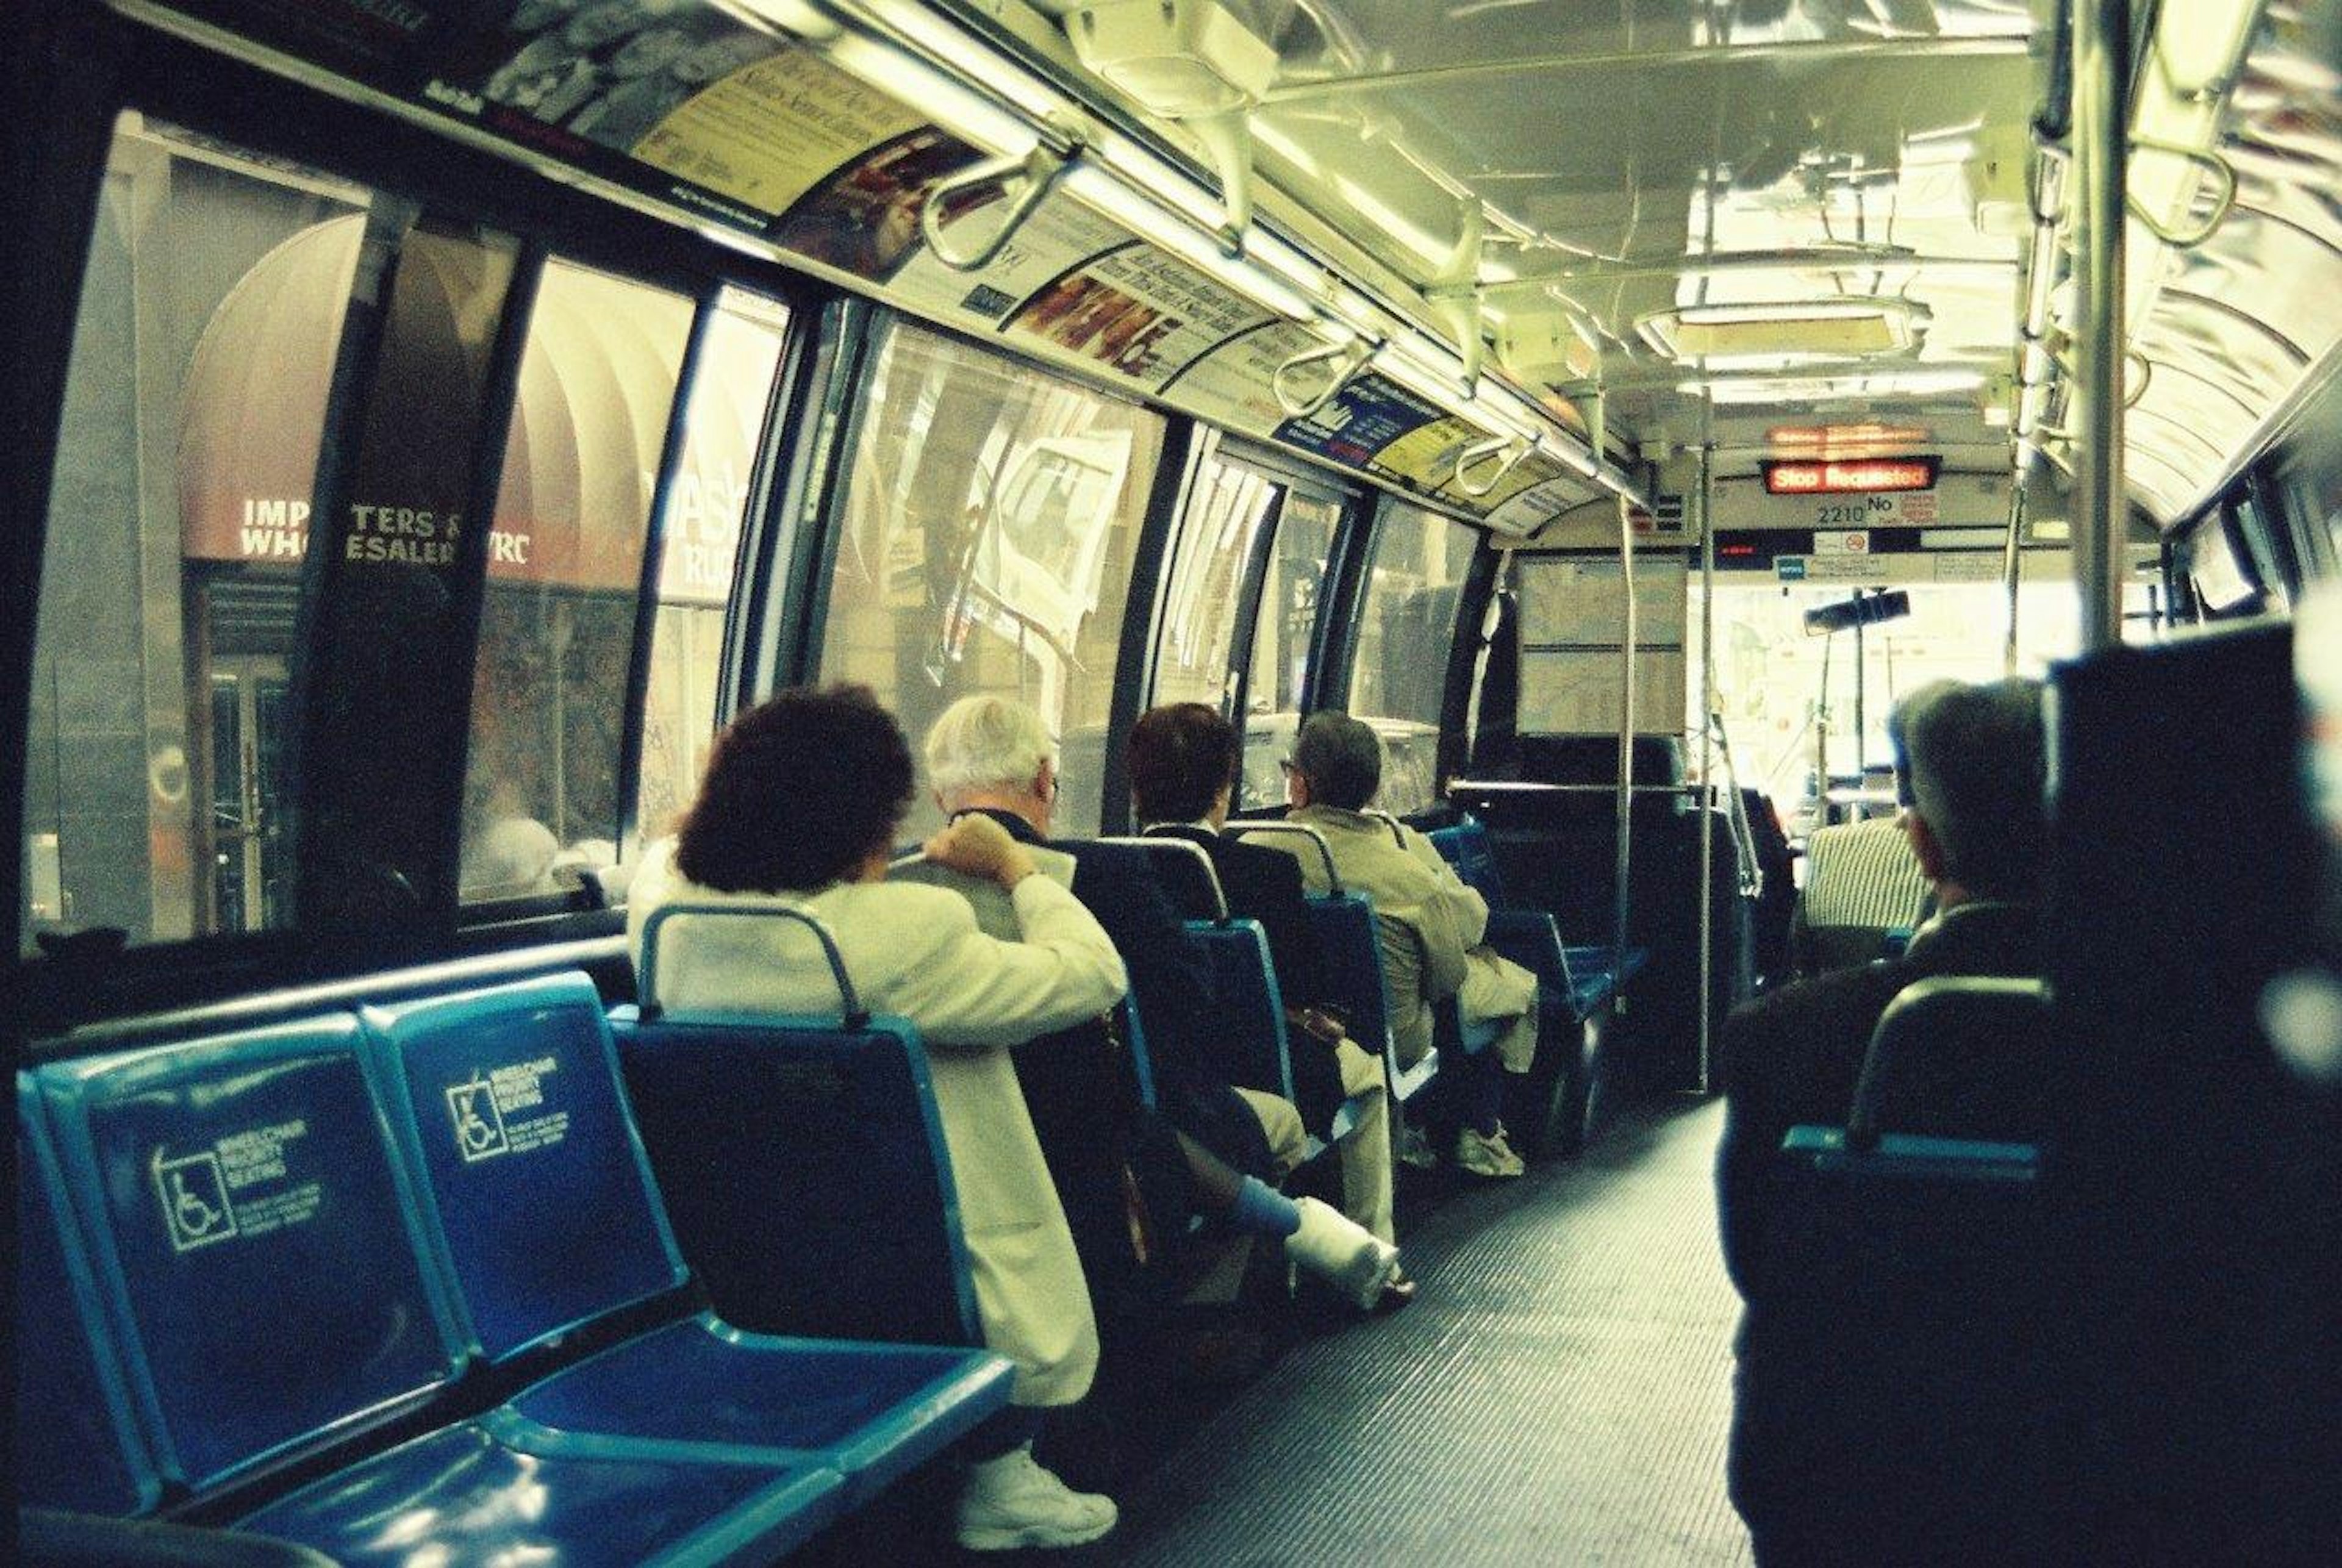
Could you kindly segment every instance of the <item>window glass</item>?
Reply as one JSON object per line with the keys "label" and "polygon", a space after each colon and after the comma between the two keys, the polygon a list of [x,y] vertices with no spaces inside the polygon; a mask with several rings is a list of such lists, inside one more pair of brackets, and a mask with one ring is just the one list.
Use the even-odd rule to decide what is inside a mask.
{"label": "window glass", "polygon": [[283,925],[291,918],[290,803],[283,767],[293,634],[325,404],[373,195],[346,183],[129,115],[119,117],[98,196],[65,396],[45,544],[26,753],[25,944],[44,930],[115,926],[135,944]]}
{"label": "window glass", "polygon": [[[1991,682],[2005,674],[2006,589],[1997,582],[1907,584],[1910,614],[1866,628],[1862,647],[1862,741],[1857,744],[1855,645],[1852,634],[1809,635],[1803,621],[1807,610],[1845,600],[1852,590],[1846,584],[1793,584],[1746,580],[1716,583],[1714,613],[1716,702],[1738,784],[1771,795],[1796,837],[1813,824],[1819,767],[1815,724],[1821,717],[1834,786],[1843,792],[1860,788],[1867,771],[1875,810],[1893,761],[1887,720],[1897,699],[1934,681]],[[2019,674],[2040,679],[2053,663],[2080,650],[2080,607],[2069,580],[2022,581],[2018,595]],[[1693,774],[1697,773],[1702,624],[1700,579],[1695,572],[1688,591],[1686,751]],[[2125,584],[2126,632],[2136,640],[2152,635],[2147,615],[2157,585],[2141,579]]]}
{"label": "window glass", "polygon": [[619,832],[618,769],[626,688],[651,500],[692,315],[692,301],[676,294],[556,260],[546,265],[531,314],[491,534],[467,748],[459,892],[465,903],[555,892],[557,860],[613,863]]}
{"label": "window glass", "polygon": [[1256,611],[1246,696],[1245,750],[1239,808],[1281,804],[1285,797],[1278,761],[1290,755],[1299,720],[1313,630],[1342,510],[1339,502],[1287,491],[1278,510],[1276,534]]}
{"label": "window glass", "polygon": [[1350,712],[1374,724],[1386,744],[1385,772],[1376,804],[1384,810],[1401,814],[1424,809],[1437,801],[1436,753],[1446,674],[1456,627],[1462,582],[1480,540],[1475,531],[1420,507],[1397,502],[1386,506],[1378,525],[1359,621],[1350,691]]}
{"label": "window glass", "polygon": [[[972,693],[996,693],[1031,704],[1060,739],[1063,786],[1056,829],[1071,836],[1096,832],[1103,795],[1102,756],[1135,542],[1160,455],[1165,424],[1157,415],[1046,375],[1028,365],[898,323],[890,325],[869,376],[848,479],[822,653],[822,679],[867,684],[896,715],[917,752],[926,726],[951,703]],[[923,779],[908,831],[916,834],[936,821]]]}
{"label": "window glass", "polygon": [[1270,515],[1277,487],[1254,470],[1214,460],[1206,464],[1177,538],[1156,652],[1150,703],[1199,702],[1229,714],[1235,698],[1236,682],[1232,653],[1245,577],[1259,529]]}
{"label": "window glass", "polygon": [[666,835],[696,794],[714,733],[727,604],[733,592],[742,529],[750,501],[771,387],[778,372],[787,317],[780,304],[729,289],[721,295],[703,338],[689,394],[676,492],[668,497],[640,761],[637,823],[646,840]]}

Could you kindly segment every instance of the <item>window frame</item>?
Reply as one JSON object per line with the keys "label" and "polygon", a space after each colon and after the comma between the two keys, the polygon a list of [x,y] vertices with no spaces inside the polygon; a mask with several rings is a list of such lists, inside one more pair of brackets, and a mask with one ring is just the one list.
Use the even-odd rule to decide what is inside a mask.
{"label": "window frame", "polygon": [[[55,74],[24,207],[35,292],[17,296],[33,308],[9,321],[24,367],[5,390],[37,438],[10,444],[17,526],[10,530],[13,627],[7,638],[0,724],[25,736],[62,404],[98,197],[119,115],[131,110],[255,154],[319,169],[433,219],[503,232],[519,243],[514,299],[532,296],[545,256],[685,295],[696,311],[662,460],[642,572],[656,570],[676,451],[672,416],[682,409],[708,305],[727,285],[781,303],[791,319],[757,455],[770,472],[752,483],[726,631],[726,691],[741,690],[763,664],[742,609],[757,603],[763,623],[787,624],[790,563],[775,561],[777,545],[806,534],[804,514],[787,512],[815,461],[806,391],[824,365],[831,305],[844,291],[781,265],[718,245],[646,214],[562,185],[504,155],[455,143],[406,119],[108,14],[75,34],[99,55],[83,70]],[[337,937],[298,913],[286,927],[110,947],[101,936],[19,960],[26,1027],[44,1031],[291,984],[336,980],[407,963],[614,936],[622,919],[578,892],[465,907],[454,897],[460,814],[439,808],[460,794],[468,744],[428,760],[426,824],[451,896],[409,923]],[[525,337],[525,313],[508,309],[477,418],[484,454],[469,488],[493,501]],[[655,609],[639,592],[619,769],[622,821],[633,826],[649,647],[641,620]],[[468,577],[447,678],[466,693],[477,655],[485,571]],[[0,808],[14,814],[5,862],[23,888],[25,774],[19,766],[0,785]],[[345,423],[327,424],[320,463],[319,497],[357,436]],[[295,799],[306,793],[299,756],[313,741],[311,714],[296,705],[292,759]],[[297,661],[315,656],[307,594],[295,633]],[[17,944],[25,941],[21,895],[13,916]],[[312,859],[296,845],[295,875]]]}

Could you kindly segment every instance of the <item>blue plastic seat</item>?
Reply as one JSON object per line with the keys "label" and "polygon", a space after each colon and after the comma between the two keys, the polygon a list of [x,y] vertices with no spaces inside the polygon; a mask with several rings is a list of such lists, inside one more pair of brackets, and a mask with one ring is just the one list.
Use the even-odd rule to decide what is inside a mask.
{"label": "blue plastic seat", "polygon": [[1576,1018],[1586,1021],[1606,1005],[1614,993],[1643,968],[1647,955],[1640,949],[1629,949],[1622,964],[1609,947],[1564,945],[1554,916],[1546,912],[1515,908],[1507,898],[1486,829],[1478,819],[1466,814],[1459,822],[1433,830],[1426,835],[1466,884],[1480,894],[1490,909],[1486,941],[1498,951],[1538,975],[1541,995],[1567,1007]]}
{"label": "blue plastic seat", "polygon": [[1293,1073],[1284,1006],[1262,925],[1251,919],[1216,921],[1191,920],[1182,923],[1186,940],[1206,955],[1213,971],[1216,1028],[1211,1034],[1224,1054],[1216,1064],[1231,1083],[1294,1099]]}
{"label": "blue plastic seat", "polygon": [[441,1302],[426,1275],[359,1054],[357,1020],[340,1014],[173,1046],[43,1067],[37,1075],[68,1183],[84,1222],[119,1336],[135,1406],[163,1476],[202,1491],[272,1459],[427,1399],[459,1370]]}
{"label": "blue plastic seat", "polygon": [[132,1422],[128,1393],[100,1308],[95,1279],[63,1193],[54,1153],[31,1078],[20,1075],[17,1082],[15,1486],[19,1505],[116,1515],[142,1513],[155,1504],[161,1488]]}
{"label": "blue plastic seat", "polygon": [[545,1430],[505,1411],[412,1440],[364,1464],[300,1489],[243,1521],[245,1529],[315,1547],[349,1568],[408,1568],[424,1562],[451,1565],[541,1563],[570,1568],[769,1563],[803,1544],[837,1517],[844,1480],[824,1466],[679,1463],[672,1456],[612,1454],[601,1445]]}
{"label": "blue plastic seat", "polygon": [[[377,1071],[393,1096],[393,1121],[429,1195],[425,1217],[471,1343],[493,1365],[674,1288],[687,1279],[624,1099],[607,1022],[592,983],[574,973],[365,1012]],[[789,1460],[810,1455],[844,1472],[856,1503],[965,1433],[1006,1397],[1007,1363],[978,1352],[747,1333],[703,1313],[627,1339],[521,1392],[508,1408],[527,1422],[610,1443],[614,1454],[681,1451],[718,1458]],[[770,1123],[765,1136],[786,1147],[793,1139],[788,1123]]]}

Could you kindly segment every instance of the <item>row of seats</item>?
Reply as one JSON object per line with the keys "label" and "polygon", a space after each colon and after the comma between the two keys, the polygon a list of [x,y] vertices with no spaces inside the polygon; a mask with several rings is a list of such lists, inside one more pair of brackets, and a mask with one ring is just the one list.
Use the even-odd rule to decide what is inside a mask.
{"label": "row of seats", "polygon": [[[345,1563],[405,1562],[459,1537],[463,1560],[698,1563],[777,1557],[955,1441],[1007,1399],[1010,1363],[976,1349],[944,1161],[916,1043],[901,1025],[739,1024],[697,1048],[671,1025],[629,1024],[635,1044],[659,1032],[649,1115],[700,1123],[659,1133],[724,1154],[726,1114],[775,1110],[759,1094],[792,1089],[809,1122],[791,1124],[790,1164],[832,1116],[872,1115],[855,1136],[895,1148],[901,1170],[823,1184],[819,1170],[764,1214],[766,1253],[829,1227],[856,1244],[800,1253],[802,1274],[824,1276],[894,1242],[897,1280],[924,1266],[930,1332],[960,1346],[866,1343],[871,1313],[839,1320],[860,1335],[829,1340],[755,1333],[696,1307],[659,1184],[650,1175],[599,995],[583,974],[568,974],[305,1016],[39,1068],[18,1078],[19,1499],[25,1505],[121,1517],[164,1513],[311,1546]],[[866,1278],[818,1293],[841,1300],[873,1283]]]}

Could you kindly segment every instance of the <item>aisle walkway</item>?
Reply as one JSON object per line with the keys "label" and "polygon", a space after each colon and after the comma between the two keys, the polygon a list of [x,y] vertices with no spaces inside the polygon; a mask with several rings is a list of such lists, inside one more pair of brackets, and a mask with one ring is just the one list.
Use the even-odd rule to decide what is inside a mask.
{"label": "aisle walkway", "polygon": [[1109,1542],[1111,1561],[1157,1568],[1305,1568],[1308,1565],[1739,1564],[1748,1560],[1746,1539],[1723,1493],[1735,1297],[1716,1253],[1710,1170],[1722,1106],[1680,1102],[1632,1116],[1581,1164],[1538,1166],[1523,1181],[1454,1194],[1401,1236],[1423,1294],[1411,1309],[1305,1343],[1208,1423],[1124,1499],[1124,1525]]}

